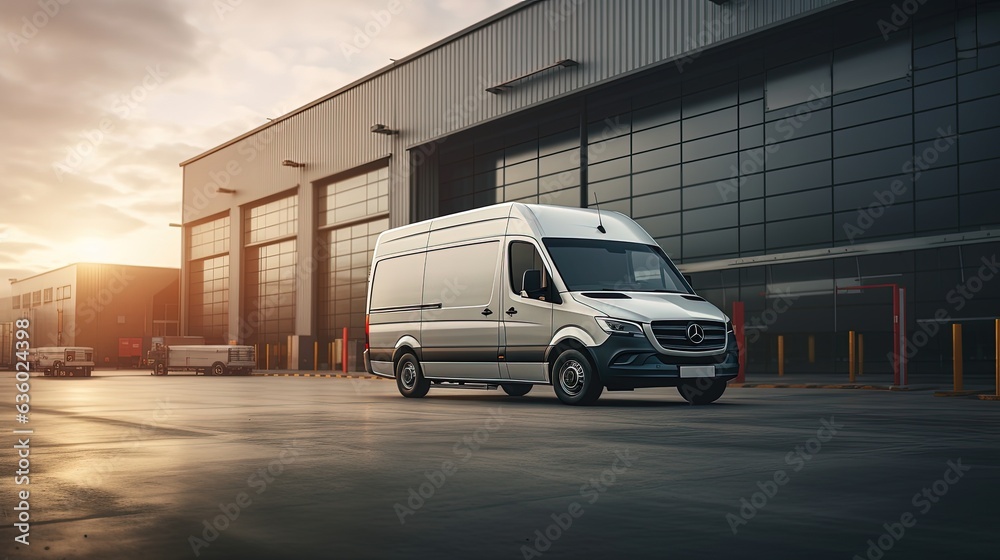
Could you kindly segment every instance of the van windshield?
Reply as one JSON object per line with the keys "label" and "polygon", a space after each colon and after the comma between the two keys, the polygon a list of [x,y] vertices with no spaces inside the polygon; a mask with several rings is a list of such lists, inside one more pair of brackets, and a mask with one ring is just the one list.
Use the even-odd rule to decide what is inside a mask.
{"label": "van windshield", "polygon": [[544,243],[560,275],[570,291],[614,291],[691,293],[687,283],[658,246],[629,242],[583,239],[545,238]]}

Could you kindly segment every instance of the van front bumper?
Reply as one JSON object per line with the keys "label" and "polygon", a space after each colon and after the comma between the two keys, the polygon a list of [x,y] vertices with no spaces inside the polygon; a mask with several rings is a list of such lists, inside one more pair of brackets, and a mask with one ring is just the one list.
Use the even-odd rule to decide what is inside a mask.
{"label": "van front bumper", "polygon": [[638,388],[661,387],[674,387],[691,378],[682,378],[680,367],[685,366],[714,366],[716,379],[730,380],[738,376],[739,368],[737,343],[733,333],[729,333],[726,352],[714,355],[693,357],[668,355],[657,352],[645,337],[612,335],[603,344],[589,348],[598,367],[598,373],[602,382],[608,390],[628,390]]}

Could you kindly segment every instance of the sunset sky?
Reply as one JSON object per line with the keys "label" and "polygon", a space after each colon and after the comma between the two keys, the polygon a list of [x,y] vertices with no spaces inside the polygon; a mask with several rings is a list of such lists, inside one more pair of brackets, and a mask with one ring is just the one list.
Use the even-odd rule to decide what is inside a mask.
{"label": "sunset sky", "polygon": [[[6,0],[0,3],[0,30],[5,38],[0,53],[0,114],[2,118],[0,233],[0,278],[20,278],[76,262],[101,262],[174,267],[180,266],[180,230],[167,224],[180,221],[181,175],[179,163],[346,84],[511,5],[516,0],[403,0],[390,20],[374,14],[397,2],[353,0],[156,0]],[[0,297],[9,295],[9,283],[0,281]],[[374,34],[358,35],[365,27]]]}

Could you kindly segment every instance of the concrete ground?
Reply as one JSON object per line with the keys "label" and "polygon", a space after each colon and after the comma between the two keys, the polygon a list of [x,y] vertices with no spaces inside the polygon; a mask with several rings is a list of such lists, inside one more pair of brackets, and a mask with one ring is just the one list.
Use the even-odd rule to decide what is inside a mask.
{"label": "concrete ground", "polygon": [[[597,406],[582,408],[560,405],[550,387],[537,387],[525,398],[511,398],[500,392],[432,390],[424,400],[403,399],[392,381],[338,378],[149,376],[147,372],[97,371],[91,379],[32,378],[30,423],[15,424],[13,373],[0,373],[3,426],[31,429],[30,486],[13,485],[16,437],[9,433],[0,455],[3,470],[0,556],[12,558],[142,558],[538,558],[980,558],[995,557],[1000,483],[1000,403],[935,397],[929,392],[731,388],[716,405],[689,407],[673,389],[604,394]],[[30,489],[30,547],[15,543],[15,490]]]}

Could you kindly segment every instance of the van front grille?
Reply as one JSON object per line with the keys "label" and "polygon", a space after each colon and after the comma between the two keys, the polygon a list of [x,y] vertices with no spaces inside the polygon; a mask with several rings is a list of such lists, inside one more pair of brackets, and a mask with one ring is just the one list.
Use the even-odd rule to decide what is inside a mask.
{"label": "van front grille", "polygon": [[229,358],[231,362],[240,361],[255,361],[254,354],[254,349],[251,347],[238,347],[229,349]]}
{"label": "van front grille", "polygon": [[[727,334],[725,324],[721,322],[711,321],[653,321],[650,326],[657,341],[663,348],[670,350],[689,351],[698,352],[720,350],[725,347]],[[699,332],[704,337],[697,343]],[[694,336],[694,341],[689,334],[689,330]],[[696,324],[700,329],[691,326]]]}

